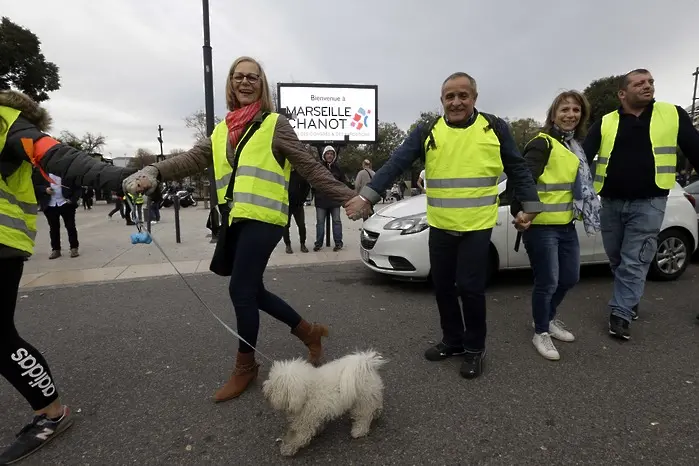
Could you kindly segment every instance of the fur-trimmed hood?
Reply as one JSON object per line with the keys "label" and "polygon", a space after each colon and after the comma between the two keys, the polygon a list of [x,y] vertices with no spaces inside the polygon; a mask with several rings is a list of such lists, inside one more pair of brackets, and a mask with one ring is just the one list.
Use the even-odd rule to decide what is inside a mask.
{"label": "fur-trimmed hood", "polygon": [[51,126],[52,120],[48,112],[37,103],[25,94],[18,91],[10,90],[2,90],[0,93],[0,106],[5,106],[13,108],[22,112],[22,116],[38,127],[41,132],[47,132]]}

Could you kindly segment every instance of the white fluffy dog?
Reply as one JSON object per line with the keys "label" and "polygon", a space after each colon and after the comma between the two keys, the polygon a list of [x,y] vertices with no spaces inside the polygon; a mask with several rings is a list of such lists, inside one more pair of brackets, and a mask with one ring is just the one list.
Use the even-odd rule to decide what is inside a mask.
{"label": "white fluffy dog", "polygon": [[263,384],[263,394],[275,410],[287,413],[289,423],[280,448],[282,455],[291,456],[310,443],[312,439],[322,428],[326,422],[336,419],[348,411],[353,421],[351,434],[354,439],[368,434],[372,420],[379,416],[383,407],[383,383],[377,370],[387,362],[380,354],[374,351],[354,353],[328,363],[317,368],[302,359],[275,361],[272,366],[267,380]]}

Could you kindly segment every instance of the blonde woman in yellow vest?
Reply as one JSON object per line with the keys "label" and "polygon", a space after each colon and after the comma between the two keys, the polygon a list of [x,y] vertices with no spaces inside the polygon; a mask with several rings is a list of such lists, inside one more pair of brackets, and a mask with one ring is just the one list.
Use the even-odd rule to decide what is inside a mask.
{"label": "blonde woman in yellow vest", "polygon": [[344,207],[353,220],[365,215],[370,206],[381,200],[381,194],[420,157],[425,161],[426,178],[426,217],[419,216],[395,228],[403,229],[405,234],[417,234],[429,228],[429,252],[432,276],[443,336],[441,342],[425,351],[425,359],[438,361],[455,356],[463,357],[460,372],[462,377],[471,379],[482,375],[486,351],[486,306],[485,295],[491,234],[498,217],[498,185],[503,171],[507,174],[509,183],[522,201],[524,211],[518,213],[516,223],[527,225],[541,208],[534,184],[507,124],[496,116],[478,111],[475,107],[478,94],[475,79],[466,73],[456,72],[445,79],[440,92],[444,115],[428,125],[420,125],[415,129],[353,200]]}
{"label": "blonde woman in yellow vest", "polygon": [[[586,232],[591,235],[599,231],[599,202],[594,191],[592,175],[580,143],[583,138],[590,112],[590,106],[584,95],[576,91],[566,91],[556,97],[548,110],[542,132],[527,144],[523,154],[537,187],[543,210],[534,220],[522,237],[534,275],[534,286],[532,292],[532,311],[534,331],[532,342],[537,351],[546,359],[559,360],[560,355],[552,340],[571,342],[576,338],[557,317],[557,311],[567,292],[579,281],[580,251],[576,222],[583,221]],[[516,197],[511,201],[511,210],[513,217],[522,209]]]}
{"label": "blonde woman in yellow vest", "polygon": [[[614,275],[613,293],[609,303],[609,335],[623,341],[630,339],[630,322],[638,318],[638,306],[643,295],[647,273],[658,249],[658,237],[663,221],[669,192],[676,184],[677,146],[693,166],[699,166],[699,135],[686,111],[682,107],[654,100],[655,82],[651,73],[645,69],[637,69],[628,73],[620,80],[618,94],[621,105],[618,109],[605,115],[591,126],[583,146],[589,160],[597,156],[595,174],[595,189],[601,198],[601,219],[603,244]],[[669,250],[676,260],[689,260],[690,251]]]}
{"label": "blonde woman in yellow vest", "polygon": [[[259,327],[259,309],[289,326],[291,330],[308,348],[310,362],[318,364],[322,354],[321,337],[328,336],[328,326],[308,323],[286,302],[265,288],[263,276],[268,261],[275,247],[282,238],[289,211],[288,187],[292,163],[299,174],[319,191],[343,205],[354,196],[354,191],[335,179],[299,140],[286,118],[274,112],[268,83],[264,70],[257,61],[249,57],[239,57],[231,66],[226,85],[226,96],[229,112],[224,121],[218,124],[210,138],[198,144],[191,150],[145,168],[127,179],[124,184],[125,190],[132,193],[152,191],[161,181],[173,180],[200,173],[213,162],[220,202],[229,202],[225,197],[228,184],[233,180],[231,207],[225,241],[232,254],[229,291],[236,315],[238,332],[251,346],[256,346]],[[255,361],[253,348],[241,340],[233,372],[229,380],[214,396],[215,401],[225,401],[239,396],[257,376],[259,364]]]}
{"label": "blonde woman in yellow vest", "polygon": [[33,254],[36,233],[37,205],[32,177],[33,167],[38,167],[45,179],[49,182],[48,173],[59,175],[66,186],[84,185],[121,192],[122,178],[136,170],[116,167],[99,161],[85,153],[60,143],[45,133],[50,127],[51,119],[47,112],[25,94],[13,91],[0,91],[0,373],[30,404],[35,414],[31,423],[21,430],[14,443],[0,454],[0,464],[11,463],[29,455],[67,429],[72,423],[71,410],[59,400],[58,385],[41,351],[20,337],[14,323],[17,295],[25,261]]}

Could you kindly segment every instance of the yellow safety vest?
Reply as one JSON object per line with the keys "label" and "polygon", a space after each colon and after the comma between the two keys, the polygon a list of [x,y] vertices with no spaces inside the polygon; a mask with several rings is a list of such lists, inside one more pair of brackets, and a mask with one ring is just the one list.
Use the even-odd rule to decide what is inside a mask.
{"label": "yellow safety vest", "polygon": [[226,204],[225,195],[232,176],[232,168],[227,157],[228,135],[228,128],[225,119],[215,126],[211,136],[211,143],[213,158],[213,164],[215,183],[215,187],[217,195],[218,204]]}
{"label": "yellow safety vest", "polygon": [[573,189],[580,163],[579,158],[556,139],[545,133],[540,133],[535,137],[546,139],[551,150],[548,162],[543,172],[537,181],[537,189],[540,200],[543,205],[543,209],[531,223],[546,225],[564,225],[569,223],[574,219],[573,200]]}
{"label": "yellow safety vest", "polygon": [[139,205],[144,203],[144,198],[142,194],[140,193],[134,195],[130,193],[128,195],[132,200],[135,204]]}
{"label": "yellow safety vest", "polygon": [[[0,178],[0,244],[33,254],[36,234],[36,225],[38,209],[32,179],[33,167],[31,163],[23,161],[16,171],[6,179]],[[0,154],[4,148],[9,128],[20,115],[20,111],[6,106],[0,106],[0,115],[6,122],[8,126],[0,135]]]}
{"label": "yellow safety vest", "polygon": [[[672,189],[675,184],[675,177],[677,157],[677,140],[679,129],[679,117],[676,106],[662,102],[655,102],[652,111],[650,127],[650,136],[655,162],[656,171],[655,182],[659,189]],[[595,172],[594,187],[597,193],[601,191],[605,181],[607,168],[614,147],[619,121],[619,111],[613,111],[603,116],[601,126],[601,140]]]}
{"label": "yellow safety vest", "polygon": [[467,128],[453,128],[448,126],[441,116],[432,129],[433,145],[428,137],[425,143],[425,169],[426,173],[427,221],[430,226],[441,229],[461,232],[482,230],[494,227],[498,217],[498,180],[503,171],[499,139],[486,118],[479,114],[473,124]]}
{"label": "yellow safety vest", "polygon": [[255,131],[255,126],[250,126],[237,145],[244,144],[238,155],[238,165],[236,170],[231,211],[229,218],[229,225],[236,219],[251,219],[282,226],[287,224],[289,211],[288,190],[291,168],[291,164],[285,161],[283,166],[279,165],[272,151],[272,143],[279,114],[275,113],[270,113]]}

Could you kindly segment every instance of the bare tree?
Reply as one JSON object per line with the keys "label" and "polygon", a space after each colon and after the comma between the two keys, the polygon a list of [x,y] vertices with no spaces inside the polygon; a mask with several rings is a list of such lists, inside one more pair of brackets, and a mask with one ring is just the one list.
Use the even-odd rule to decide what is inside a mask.
{"label": "bare tree", "polygon": [[148,165],[152,164],[156,162],[156,156],[150,151],[146,149],[138,148],[134,156],[128,162],[127,166],[131,168],[135,168],[139,170],[143,168]]}
{"label": "bare tree", "polygon": [[89,132],[85,133],[85,135],[81,137],[77,137],[74,133],[65,130],[60,133],[59,138],[60,141],[77,149],[91,154],[94,153],[101,153],[101,150],[106,143],[106,137],[100,134],[96,134]]}
{"label": "bare tree", "polygon": [[89,153],[101,153],[101,150],[106,143],[106,137],[100,134],[96,135],[90,132],[86,132],[82,139],[84,150]]}
{"label": "bare tree", "polygon": [[[201,109],[183,118],[186,127],[193,130],[193,135],[197,142],[207,138],[210,136],[207,131],[206,118],[205,110]],[[214,115],[214,125],[218,124],[221,120],[218,116]]]}

